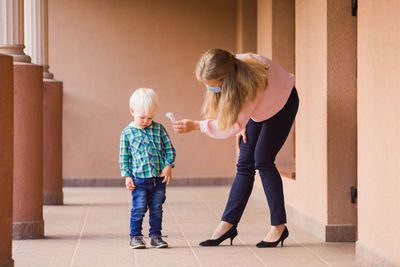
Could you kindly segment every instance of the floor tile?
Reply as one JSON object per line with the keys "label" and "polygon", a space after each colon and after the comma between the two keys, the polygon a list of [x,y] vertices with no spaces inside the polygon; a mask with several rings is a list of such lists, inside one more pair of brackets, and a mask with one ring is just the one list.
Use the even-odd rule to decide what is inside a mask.
{"label": "floor tile", "polygon": [[[123,188],[107,187],[72,187],[64,188],[64,206],[44,206],[45,238],[36,240],[13,240],[13,257],[16,267],[33,266],[66,266],[70,267],[111,266],[214,266],[218,267],[231,266],[334,266],[342,267],[356,266],[354,243],[326,243],[293,224],[289,220],[288,227],[291,234],[282,247],[262,249],[255,246],[266,234],[269,228],[268,208],[264,199],[257,197],[250,197],[246,210],[238,227],[239,235],[233,240],[233,247],[227,240],[217,247],[200,247],[198,243],[210,237],[219,221],[229,193],[229,186],[210,186],[206,187],[170,187],[167,191],[167,200],[164,205],[163,224],[163,235],[169,235],[165,239],[169,244],[169,248],[159,249],[150,247],[150,239],[145,238],[148,248],[141,250],[133,250],[129,248],[130,193]],[[143,234],[148,236],[148,215],[145,216],[143,226]]]}

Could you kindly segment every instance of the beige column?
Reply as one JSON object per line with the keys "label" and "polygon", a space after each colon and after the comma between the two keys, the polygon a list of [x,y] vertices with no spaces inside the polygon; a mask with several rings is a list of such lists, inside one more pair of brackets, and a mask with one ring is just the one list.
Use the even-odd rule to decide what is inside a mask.
{"label": "beige column", "polygon": [[12,229],[13,185],[13,60],[11,56],[0,54],[0,138],[0,219],[0,235],[1,239],[0,252],[0,267],[10,267],[14,266],[12,255]]}
{"label": "beige column", "polygon": [[24,0],[0,0],[0,53],[11,55],[13,56],[15,62],[30,62],[31,60],[29,56],[25,55],[24,51],[24,29],[23,31],[24,23],[24,19],[23,15],[24,9]]}
{"label": "beige column", "polygon": [[33,64],[42,65],[44,69],[43,77],[51,79],[53,78],[53,74],[48,71],[49,67],[48,36],[48,0],[30,0],[24,2],[25,9],[24,16],[25,16],[24,25],[26,49],[26,53],[31,56]]}
{"label": "beige column", "polygon": [[[257,5],[257,53],[266,56],[283,67],[287,72],[295,73],[295,17],[294,0],[258,0]],[[292,177],[294,171],[295,159],[295,136],[293,127],[284,145],[278,154],[276,160],[276,164],[279,170],[287,176]]]}
{"label": "beige column", "polygon": [[23,0],[0,0],[1,24],[1,34],[0,53],[5,53],[14,56],[14,156],[13,221],[13,239],[40,238],[44,236],[44,226],[42,210],[42,116],[43,70],[42,66],[30,64],[30,57],[23,53],[24,44],[24,40],[23,36],[24,32],[24,5]]}
{"label": "beige column", "polygon": [[26,51],[32,58],[33,63],[43,66],[43,75],[44,79],[43,84],[43,204],[48,205],[59,205],[63,204],[62,180],[62,91],[63,85],[61,81],[57,81],[53,79],[53,74],[49,72],[48,59],[48,0],[31,0],[25,2],[25,23]]}
{"label": "beige column", "polygon": [[237,42],[236,53],[243,53],[250,52],[257,53],[257,0],[237,0]]}
{"label": "beige column", "polygon": [[351,9],[347,0],[296,0],[296,86],[299,92],[300,104],[296,122],[296,180],[285,182],[285,198],[291,212],[289,216],[293,221],[319,236],[327,241],[356,241],[357,205],[351,202],[350,188],[357,184],[357,149],[356,90],[356,18],[351,16]]}

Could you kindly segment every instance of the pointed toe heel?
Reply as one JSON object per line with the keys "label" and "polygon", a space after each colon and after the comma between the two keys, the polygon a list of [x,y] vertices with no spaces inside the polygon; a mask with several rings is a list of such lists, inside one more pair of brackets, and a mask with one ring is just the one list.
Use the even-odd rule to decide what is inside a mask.
{"label": "pointed toe heel", "polygon": [[217,246],[225,240],[229,238],[230,238],[230,242],[231,246],[233,244],[233,240],[237,235],[238,233],[236,227],[232,226],[227,232],[217,239],[208,239],[198,244],[201,246]]}
{"label": "pointed toe heel", "polygon": [[269,242],[263,241],[259,242],[256,246],[260,248],[271,247],[277,247],[281,242],[281,247],[283,247],[284,240],[289,236],[289,232],[286,226],[283,232],[278,240],[274,242]]}

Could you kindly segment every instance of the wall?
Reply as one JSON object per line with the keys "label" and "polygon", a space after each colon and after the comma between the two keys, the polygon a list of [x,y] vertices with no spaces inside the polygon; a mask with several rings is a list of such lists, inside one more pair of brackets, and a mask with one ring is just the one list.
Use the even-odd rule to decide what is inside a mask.
{"label": "wall", "polygon": [[246,53],[250,52],[255,53],[257,52],[257,0],[237,0],[237,30],[236,53]]}
{"label": "wall", "polygon": [[177,150],[176,168],[173,173],[177,177],[230,176],[234,174],[235,148],[233,138],[226,140],[214,140],[199,133],[180,135],[174,133],[164,114],[168,111],[173,111],[178,119],[187,118],[200,119],[200,110],[204,87],[196,81],[194,73],[195,63],[202,53],[210,48],[219,47],[234,51],[236,47],[236,3],[229,0],[214,1],[210,0],[202,1],[190,0],[184,2],[176,0],[169,1],[109,0],[50,0],[49,5],[49,30],[50,70],[54,73],[56,78],[64,82],[63,143],[63,177],[116,177],[120,175],[118,166],[119,138],[121,131],[131,120],[128,103],[129,97],[135,88],[150,87],[156,90],[160,99],[160,109],[155,119],[165,125]]}
{"label": "wall", "polygon": [[398,78],[400,70],[400,27],[398,16],[400,9],[400,2],[396,0],[387,0],[382,2],[372,1],[359,1],[358,18],[358,133],[358,186],[359,190],[358,209],[358,230],[357,255],[364,265],[373,264],[377,266],[400,266],[400,231],[398,224],[400,217],[399,195],[400,181],[398,173],[400,153],[400,144],[399,140],[400,132],[400,95]]}

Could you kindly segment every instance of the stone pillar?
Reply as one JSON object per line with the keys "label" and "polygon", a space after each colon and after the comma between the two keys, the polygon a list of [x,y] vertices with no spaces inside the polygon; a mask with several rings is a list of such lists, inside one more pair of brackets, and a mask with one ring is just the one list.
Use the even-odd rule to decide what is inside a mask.
{"label": "stone pillar", "polygon": [[42,75],[43,69],[41,66],[30,64],[22,64],[14,63],[14,88],[15,92],[14,105],[14,207],[14,231],[13,235],[14,239],[42,238],[44,234],[44,225],[42,211],[42,108],[43,80]]}
{"label": "stone pillar", "polygon": [[0,139],[0,220],[0,234],[1,238],[0,247],[0,267],[11,267],[15,265],[12,258],[12,234],[13,180],[13,61],[12,57],[0,54]]}
{"label": "stone pillar", "polygon": [[63,204],[62,180],[62,100],[62,90],[63,85],[61,81],[57,81],[53,79],[53,74],[48,71],[49,67],[48,62],[48,0],[31,0],[25,2],[25,23],[26,51],[32,58],[33,63],[43,66],[43,77],[45,78],[43,82],[43,204],[48,205],[59,205]]}
{"label": "stone pillar", "polygon": [[23,0],[0,0],[0,14],[2,29],[0,33],[0,53],[4,53],[13,56],[14,60],[14,153],[13,226],[13,238],[17,239],[40,238],[44,236],[44,225],[42,209],[42,116],[43,70],[42,66],[30,64],[30,57],[23,53],[24,45],[24,17],[24,11]]}

